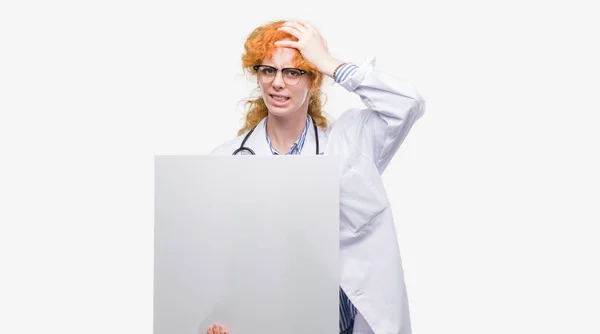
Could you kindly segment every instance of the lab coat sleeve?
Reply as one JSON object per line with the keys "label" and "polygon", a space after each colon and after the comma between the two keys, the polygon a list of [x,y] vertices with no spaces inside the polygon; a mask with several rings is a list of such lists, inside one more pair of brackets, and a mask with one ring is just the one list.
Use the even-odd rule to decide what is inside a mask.
{"label": "lab coat sleeve", "polygon": [[370,56],[358,69],[354,74],[341,81],[340,85],[349,91],[358,94],[367,108],[360,111],[359,115],[353,119],[354,127],[353,146],[362,150],[362,154],[372,159],[381,175],[406,137],[415,121],[423,115],[425,108],[424,100],[413,86],[405,81],[374,69],[375,58]]}

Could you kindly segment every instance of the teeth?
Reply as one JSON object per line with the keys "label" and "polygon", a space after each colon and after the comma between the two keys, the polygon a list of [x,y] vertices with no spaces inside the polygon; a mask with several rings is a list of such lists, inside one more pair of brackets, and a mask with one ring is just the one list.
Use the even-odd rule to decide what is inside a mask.
{"label": "teeth", "polygon": [[276,100],[283,101],[284,101],[288,99],[287,97],[275,96],[272,97]]}

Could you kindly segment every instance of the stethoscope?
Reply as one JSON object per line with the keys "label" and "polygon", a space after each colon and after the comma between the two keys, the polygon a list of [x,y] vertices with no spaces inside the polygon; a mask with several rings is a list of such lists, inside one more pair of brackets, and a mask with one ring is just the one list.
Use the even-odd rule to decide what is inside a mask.
{"label": "stethoscope", "polygon": [[[253,132],[254,131],[256,127],[255,127],[250,131],[248,133],[243,140],[239,148],[234,151],[232,155],[235,155],[240,152],[245,151],[249,152],[251,155],[255,155],[255,153],[251,148],[247,147],[244,146],[247,140]],[[315,134],[316,144],[316,154],[319,155],[319,139],[317,127],[317,126],[313,119],[313,125]]]}

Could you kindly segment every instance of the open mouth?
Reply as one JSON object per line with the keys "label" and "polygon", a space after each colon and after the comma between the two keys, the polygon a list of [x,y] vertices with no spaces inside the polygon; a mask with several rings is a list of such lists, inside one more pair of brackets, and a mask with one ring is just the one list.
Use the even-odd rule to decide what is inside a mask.
{"label": "open mouth", "polygon": [[285,107],[289,102],[290,98],[285,96],[275,95],[269,95],[271,99],[271,104],[277,107]]}
{"label": "open mouth", "polygon": [[288,98],[290,97],[275,95],[270,95],[272,99],[274,99],[276,101],[284,102],[290,99]]}

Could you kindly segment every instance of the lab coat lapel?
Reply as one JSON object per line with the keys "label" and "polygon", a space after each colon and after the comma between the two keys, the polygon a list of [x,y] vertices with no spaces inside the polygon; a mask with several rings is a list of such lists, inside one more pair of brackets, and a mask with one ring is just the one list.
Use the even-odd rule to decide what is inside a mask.
{"label": "lab coat lapel", "polygon": [[304,145],[301,152],[300,151],[300,155],[315,155],[315,148],[316,146],[314,130],[312,119],[311,117],[308,117],[308,126],[306,135]]}
{"label": "lab coat lapel", "polygon": [[[308,122],[309,122],[306,136],[304,146],[300,154],[301,155],[316,155],[316,140],[313,122],[310,116]],[[317,128],[319,136],[319,153],[323,153],[324,147],[323,140],[324,142],[324,134],[322,128]]]}
{"label": "lab coat lapel", "polygon": [[246,142],[245,146],[250,148],[254,151],[256,155],[273,155],[266,140],[265,128],[265,124],[266,118],[262,118],[264,119],[257,125],[255,129]]}
{"label": "lab coat lapel", "polygon": [[[316,140],[312,117],[309,120],[309,125],[305,140],[305,143],[301,153],[301,155],[316,155]],[[327,135],[323,129],[317,126],[318,137],[319,141],[319,155],[324,153],[325,146],[327,142]]]}

